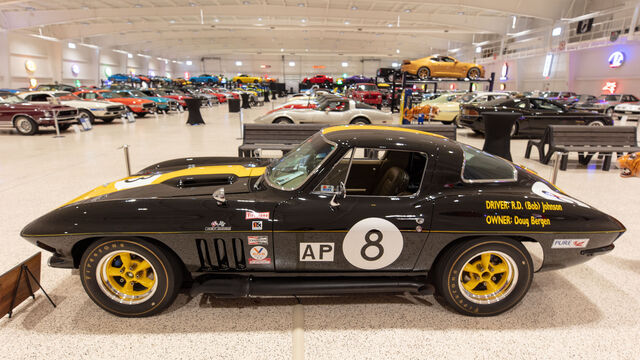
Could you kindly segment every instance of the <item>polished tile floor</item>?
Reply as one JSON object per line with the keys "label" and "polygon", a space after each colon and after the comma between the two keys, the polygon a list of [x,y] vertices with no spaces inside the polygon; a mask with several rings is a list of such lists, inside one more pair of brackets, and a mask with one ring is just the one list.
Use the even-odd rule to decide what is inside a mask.
{"label": "polished tile floor", "polygon": [[[608,358],[637,359],[640,351],[640,243],[636,240],[640,233],[640,206],[634,201],[640,198],[640,178],[622,179],[614,168],[609,173],[599,170],[599,162],[583,168],[573,159],[568,170],[560,173],[557,183],[566,192],[616,217],[627,226],[628,232],[617,242],[615,251],[582,265],[558,271],[536,274],[530,292],[515,309],[494,318],[468,318],[446,311],[430,297],[411,299],[399,296],[371,296],[301,299],[302,305],[290,298],[223,300],[201,295],[193,299],[181,294],[169,310],[158,316],[145,319],[121,319],[102,311],[86,296],[77,276],[70,271],[43,267],[42,282],[59,306],[56,310],[51,307],[42,294],[20,306],[12,319],[0,318],[0,359],[44,358],[87,359],[161,358],[172,359],[285,359],[294,358],[323,359],[534,358]],[[184,156],[235,155],[240,136],[238,115],[228,116],[226,105],[202,110],[207,126],[185,126],[186,116],[178,114],[140,119],[134,124],[98,124],[89,132],[67,132],[63,138],[54,138],[52,132],[26,138],[8,130],[0,130],[0,272],[4,272],[18,262],[36,252],[37,248],[20,238],[19,231],[28,222],[85,191],[126,174],[121,145],[130,144],[133,171],[158,161]],[[514,161],[531,168],[547,178],[552,168],[523,158],[526,140],[515,140],[512,145]],[[463,129],[458,140],[480,147],[483,139]],[[271,104],[244,112],[247,122],[270,109]]]}

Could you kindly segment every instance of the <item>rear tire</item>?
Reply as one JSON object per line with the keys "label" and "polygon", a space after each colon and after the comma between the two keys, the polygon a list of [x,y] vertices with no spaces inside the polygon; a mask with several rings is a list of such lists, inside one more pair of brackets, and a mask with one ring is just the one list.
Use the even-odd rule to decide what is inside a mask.
{"label": "rear tire", "polygon": [[434,279],[438,301],[455,311],[464,315],[473,316],[490,316],[502,313],[514,307],[526,294],[531,284],[533,277],[533,263],[527,250],[521,243],[507,238],[482,238],[460,243],[448,249],[440,258],[435,266]]}
{"label": "rear tire", "polygon": [[140,239],[131,240],[127,239],[123,240],[103,239],[95,242],[84,252],[80,265],[81,282],[89,297],[99,306],[110,313],[124,317],[144,317],[156,314],[167,308],[174,300],[182,285],[183,275],[182,267],[175,255],[148,241]]}
{"label": "rear tire", "polygon": [[600,120],[595,120],[590,122],[586,125],[591,126],[605,126],[604,122]]}
{"label": "rear tire", "polygon": [[292,123],[294,122],[287,118],[278,118],[273,121],[274,124],[294,124]]}
{"label": "rear tire", "polygon": [[370,123],[371,122],[367,119],[362,117],[360,117],[351,121],[350,124],[365,125],[369,125]]}
{"label": "rear tire", "polygon": [[37,123],[32,119],[28,117],[24,116],[19,116],[14,119],[14,127],[20,134],[25,135],[33,135],[37,132],[39,127]]}

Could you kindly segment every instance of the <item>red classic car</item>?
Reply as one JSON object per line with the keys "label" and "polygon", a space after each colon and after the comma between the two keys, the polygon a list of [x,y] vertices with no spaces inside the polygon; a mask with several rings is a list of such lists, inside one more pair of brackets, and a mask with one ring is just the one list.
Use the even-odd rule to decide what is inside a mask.
{"label": "red classic car", "polygon": [[184,108],[186,108],[186,103],[185,99],[189,99],[193,98],[180,90],[167,88],[162,88],[164,89],[156,89],[157,96],[174,99],[174,100],[178,101],[180,105]]}
{"label": "red classic car", "polygon": [[139,98],[134,98],[124,97],[119,93],[108,90],[84,90],[73,93],[77,96],[83,99],[90,100],[102,100],[122,104],[138,117],[143,117],[148,114],[156,111],[156,106],[154,102],[150,100]]}
{"label": "red classic car", "polygon": [[317,84],[321,84],[328,85],[333,83],[333,78],[329,77],[325,75],[316,75],[316,76],[309,78],[305,78],[303,79],[303,83],[307,85]]}
{"label": "red classic car", "polygon": [[376,106],[376,107],[381,110],[383,97],[382,94],[376,85],[371,83],[365,83],[352,86],[348,91],[348,96],[353,99],[367,104]]}
{"label": "red classic car", "polygon": [[32,104],[13,94],[8,92],[0,92],[0,127],[14,127],[21,135],[33,135],[43,126],[55,126],[55,118],[57,118],[60,131],[66,131],[72,124],[77,122],[78,111],[76,108],[62,105],[40,104]]}
{"label": "red classic car", "polygon": [[213,89],[206,88],[202,88],[201,91],[207,94],[209,94],[217,97],[219,103],[223,103],[227,102],[227,96],[221,92],[217,91]]}

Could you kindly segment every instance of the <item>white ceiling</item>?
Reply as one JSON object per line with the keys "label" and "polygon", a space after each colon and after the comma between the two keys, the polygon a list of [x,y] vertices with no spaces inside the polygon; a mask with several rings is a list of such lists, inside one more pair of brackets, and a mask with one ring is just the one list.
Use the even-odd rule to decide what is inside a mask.
{"label": "white ceiling", "polygon": [[[589,12],[623,5],[628,2],[616,0],[423,0],[205,0],[47,0],[25,1],[0,0],[0,28],[12,31],[36,33],[61,39],[174,59],[183,59],[226,54],[241,54],[262,55],[289,54],[316,56],[330,55],[392,57],[419,57],[487,40],[499,39],[507,33],[545,26],[551,26],[564,17],[575,17]],[[513,16],[517,21],[513,28]]]}

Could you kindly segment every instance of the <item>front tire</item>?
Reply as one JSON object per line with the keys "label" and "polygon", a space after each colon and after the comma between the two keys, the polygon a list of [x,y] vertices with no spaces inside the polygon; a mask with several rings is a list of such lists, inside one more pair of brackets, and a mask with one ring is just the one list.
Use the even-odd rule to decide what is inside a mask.
{"label": "front tire", "polygon": [[369,125],[370,123],[370,121],[368,119],[360,117],[361,118],[357,118],[351,121],[350,124],[363,125]]}
{"label": "front tire", "polygon": [[38,124],[32,119],[28,117],[24,116],[19,116],[14,121],[14,127],[20,134],[25,135],[34,135],[38,130]]}
{"label": "front tire", "polygon": [[586,125],[591,126],[605,126],[604,122],[600,120],[595,120],[590,122]]}
{"label": "front tire", "polygon": [[143,317],[157,314],[169,306],[174,300],[182,284],[182,272],[179,262],[173,254],[150,242],[141,239],[131,240],[115,240],[103,239],[95,242],[86,250],[81,259],[80,270],[82,284],[89,297],[99,306],[109,312],[122,317]]}
{"label": "front tire", "polygon": [[514,137],[518,134],[519,126],[517,122],[514,122],[510,131],[510,137]]}
{"label": "front tire", "polygon": [[475,316],[490,316],[502,313],[514,307],[526,294],[531,284],[533,277],[533,263],[527,250],[521,243],[507,238],[482,238],[463,242],[453,246],[444,253],[436,265],[434,280],[437,291],[437,299],[443,304],[464,315]]}
{"label": "front tire", "polygon": [[273,121],[274,124],[294,124],[292,123],[294,122],[287,118],[278,118]]}
{"label": "front tire", "polygon": [[95,122],[95,118],[93,114],[89,111],[85,109],[79,109],[78,114],[79,112],[78,119],[78,123],[81,123],[80,119],[83,118],[87,119],[91,124],[94,124]]}
{"label": "front tire", "polygon": [[106,118],[101,120],[105,123],[110,123],[114,121],[116,119],[114,118]]}
{"label": "front tire", "polygon": [[147,114],[148,113],[134,113],[137,118],[144,118]]}

